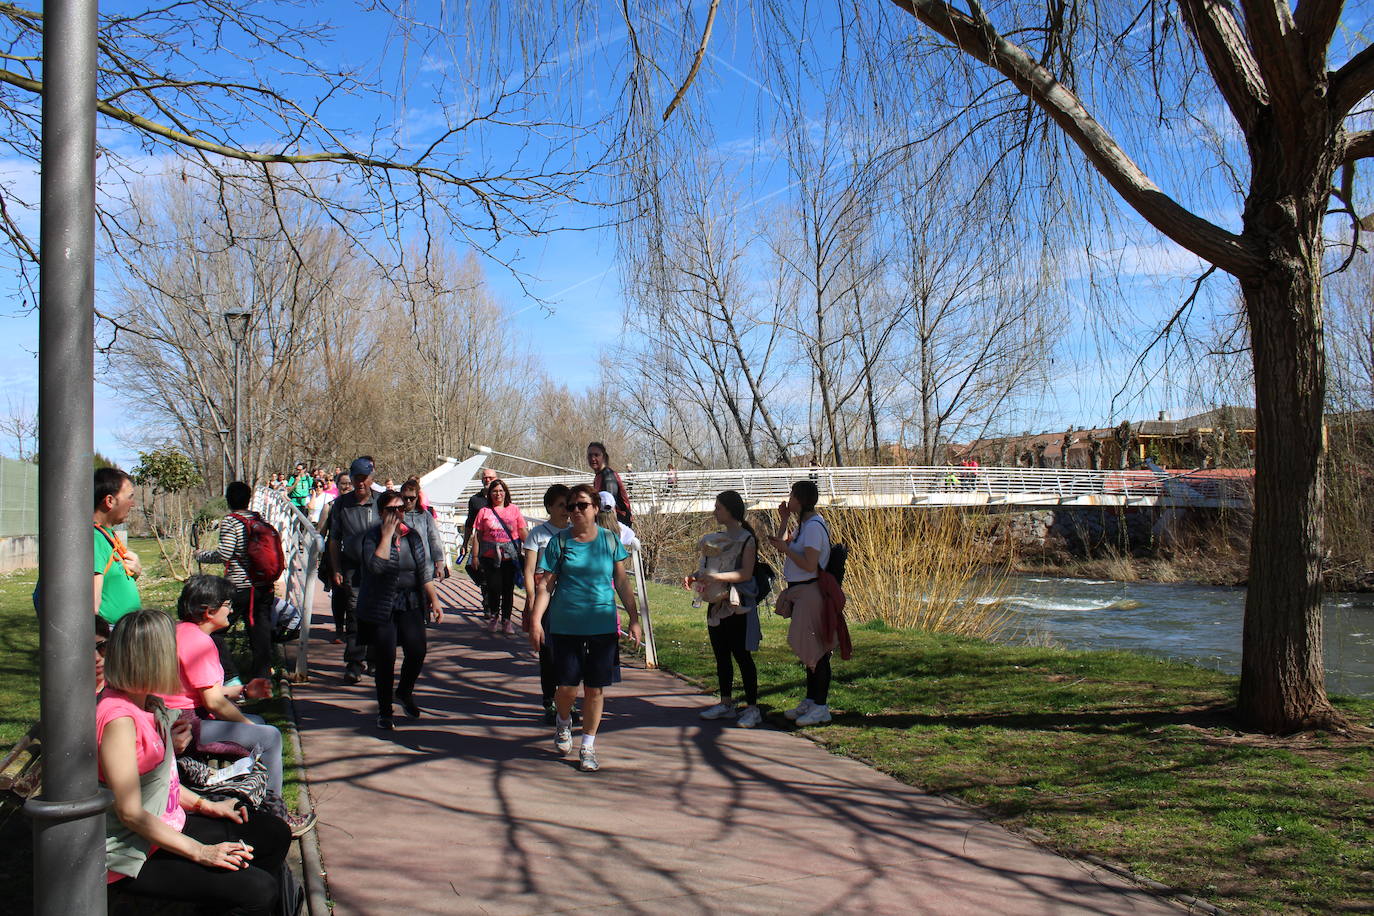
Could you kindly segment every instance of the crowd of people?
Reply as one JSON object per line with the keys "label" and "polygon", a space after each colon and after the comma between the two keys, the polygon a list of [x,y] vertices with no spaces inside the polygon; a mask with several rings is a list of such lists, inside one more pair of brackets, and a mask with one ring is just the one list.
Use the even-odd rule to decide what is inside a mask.
{"label": "crowd of people", "polygon": [[[281,735],[273,726],[240,710],[239,702],[270,695],[273,660],[269,612],[281,570],[268,549],[276,532],[250,506],[253,491],[242,481],[228,485],[218,547],[198,553],[201,563],[223,563],[225,576],[192,575],[171,615],[141,607],[137,584],[142,565],[113,532],[132,506],[132,482],[119,470],[96,471],[95,588],[100,693],[97,729],[101,777],[116,799],[106,848],[110,880],[131,893],[170,899],[213,900],[242,913],[266,913],[283,892],[282,861],[289,839],[313,828],[313,820],[288,813],[282,803]],[[571,755],[579,714],[578,769],[588,773],[600,769],[596,741],[609,687],[619,680],[621,639],[642,640],[638,599],[626,564],[637,545],[629,494],[603,443],[592,442],[586,452],[593,483],[550,486],[542,499],[547,520],[531,527],[496,471],[483,468],[480,489],[469,501],[460,562],[481,588],[483,626],[488,633],[515,635],[514,589],[523,585],[527,598],[519,625],[538,661],[541,701],[558,755]],[[320,573],[328,591],[348,685],[373,677],[379,730],[394,730],[396,702],[411,720],[424,716],[415,696],[427,650],[427,624],[445,621],[437,584],[451,575],[440,529],[417,478],[377,485],[373,458],[361,456],[329,477],[298,464],[292,476],[276,475],[271,483],[316,523],[327,544]],[[721,698],[700,715],[752,728],[762,721],[754,656],[760,641],[759,603],[772,584],[741,494],[727,489],[716,497],[713,516],[721,529],[700,539],[700,564],[682,580],[704,612],[705,631],[716,661]],[[784,561],[776,612],[789,619],[788,642],[806,670],[806,695],[784,715],[803,726],[827,723],[832,654],[848,655],[842,592],[830,571],[831,531],[817,511],[816,482],[800,479],[778,510],[778,536],[767,539]],[[206,778],[205,755],[249,757],[260,782],[235,794]],[[251,658],[244,681],[222,636],[232,620],[243,620]],[[309,498],[316,490],[327,496],[316,511]]]}

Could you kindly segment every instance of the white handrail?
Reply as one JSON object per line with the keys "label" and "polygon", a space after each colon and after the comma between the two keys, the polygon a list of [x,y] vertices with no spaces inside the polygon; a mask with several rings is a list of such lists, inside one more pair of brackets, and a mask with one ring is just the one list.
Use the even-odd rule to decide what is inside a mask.
{"label": "white handrail", "polygon": [[307,654],[314,598],[318,582],[317,572],[324,541],[309,519],[279,491],[259,486],[254,492],[252,508],[277,529],[281,537],[286,560],[285,579],[285,598],[300,609],[302,620],[293,681],[302,682],[308,680],[308,663]]}

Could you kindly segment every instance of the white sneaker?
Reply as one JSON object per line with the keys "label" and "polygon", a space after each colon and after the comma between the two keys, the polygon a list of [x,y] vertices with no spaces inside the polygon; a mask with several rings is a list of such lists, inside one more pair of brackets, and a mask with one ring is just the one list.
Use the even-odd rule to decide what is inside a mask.
{"label": "white sneaker", "polygon": [[721,702],[710,707],[704,710],[700,713],[700,718],[707,720],[724,719],[735,718],[736,714],[735,704],[732,702]]}
{"label": "white sneaker", "polygon": [[594,748],[582,746],[580,750],[579,761],[579,770],[583,772],[596,772],[599,768],[599,763],[596,756]]}
{"label": "white sneaker", "polygon": [[788,719],[794,721],[812,709],[816,704],[809,697],[801,701],[797,706],[784,712],[784,716]]}
{"label": "white sneaker", "polygon": [[814,704],[811,709],[796,718],[795,722],[797,726],[809,726],[829,723],[832,717],[827,705],[822,705]]}
{"label": "white sneaker", "polygon": [[737,723],[738,727],[745,728],[751,728],[760,724],[762,720],[762,714],[757,705],[749,705],[739,715]]}
{"label": "white sneaker", "polygon": [[560,725],[556,725],[555,736],[555,747],[557,752],[561,755],[567,755],[572,750],[572,733],[571,724],[566,726]]}

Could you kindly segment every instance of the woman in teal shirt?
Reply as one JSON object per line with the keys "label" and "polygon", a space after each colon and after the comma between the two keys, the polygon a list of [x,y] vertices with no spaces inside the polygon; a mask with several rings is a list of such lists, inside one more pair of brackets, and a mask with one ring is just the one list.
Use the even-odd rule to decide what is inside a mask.
{"label": "woman in teal shirt", "polygon": [[546,638],[558,687],[555,693],[555,747],[560,755],[567,755],[572,749],[571,712],[579,684],[584,690],[579,768],[587,773],[599,769],[595,748],[595,738],[604,709],[604,688],[611,684],[618,639],[618,618],[615,601],[618,593],[630,617],[628,634],[637,643],[642,639],[635,592],[625,569],[626,551],[618,536],[595,525],[598,497],[590,485],[578,485],[568,494],[569,528],[549,541],[540,559],[529,635],[531,647],[537,652]]}

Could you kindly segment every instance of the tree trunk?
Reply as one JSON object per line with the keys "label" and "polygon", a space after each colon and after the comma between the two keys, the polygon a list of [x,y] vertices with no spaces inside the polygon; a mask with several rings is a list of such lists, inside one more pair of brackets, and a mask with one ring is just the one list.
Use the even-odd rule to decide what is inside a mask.
{"label": "tree trunk", "polygon": [[1238,711],[1245,723],[1267,733],[1284,734],[1311,727],[1341,724],[1326,695],[1323,669],[1320,570],[1323,553],[1323,493],[1325,361],[1321,310],[1321,223],[1332,168],[1329,163],[1308,161],[1312,153],[1252,142],[1253,180],[1244,216],[1245,236],[1258,243],[1266,256],[1267,270],[1240,281],[1251,330],[1256,402],[1255,509],[1243,634],[1243,656]]}

